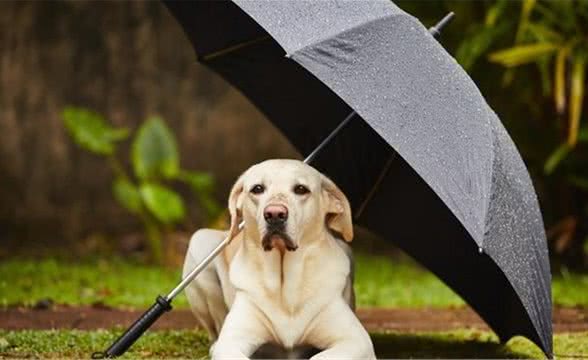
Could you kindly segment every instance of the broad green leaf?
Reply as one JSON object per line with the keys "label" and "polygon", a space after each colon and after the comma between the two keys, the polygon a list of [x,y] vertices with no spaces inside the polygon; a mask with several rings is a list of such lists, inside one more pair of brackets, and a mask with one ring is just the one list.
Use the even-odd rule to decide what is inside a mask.
{"label": "broad green leaf", "polygon": [[582,104],[584,100],[585,60],[582,56],[577,56],[574,60],[571,77],[571,86],[569,120],[568,145],[574,147],[577,141],[580,124],[580,118],[582,110]]}
{"label": "broad green leaf", "polygon": [[514,67],[535,61],[544,56],[552,53],[559,49],[557,45],[550,43],[536,43],[538,44],[522,45],[513,47],[508,49],[495,52],[489,55],[489,60],[507,67]]}
{"label": "broad green leaf", "polygon": [[112,188],[115,199],[126,209],[132,213],[136,214],[140,212],[142,208],[142,201],[141,196],[137,187],[127,179],[122,177],[118,177],[114,182]]}
{"label": "broad green leaf", "polygon": [[548,175],[552,174],[556,168],[567,156],[572,149],[565,143],[557,147],[555,151],[550,155],[545,163],[544,168],[544,174]]}
{"label": "broad green leaf", "polygon": [[564,47],[558,51],[556,58],[554,77],[555,75],[554,84],[555,87],[554,92],[556,109],[560,114],[564,112],[565,108],[565,82],[566,78],[565,71],[565,65],[569,52],[569,47]]}
{"label": "broad green leaf", "polygon": [[151,117],[141,126],[133,142],[132,147],[131,159],[134,171],[137,177],[141,179],[173,178],[177,176],[179,172],[179,158],[177,145],[173,134],[170,129],[166,126],[162,119],[158,117]]}
{"label": "broad green leaf", "polygon": [[127,138],[129,131],[125,128],[115,128],[109,125],[101,115],[86,109],[74,107],[66,107],[62,113],[62,118],[65,126],[68,132],[76,144],[86,150],[96,154],[106,155],[110,155],[114,153],[116,142]]}
{"label": "broad green leaf", "polygon": [[140,186],[140,194],[144,204],[149,211],[156,219],[165,224],[172,224],[183,219],[185,215],[185,209],[181,196],[174,191],[164,186],[150,183],[145,183]]}

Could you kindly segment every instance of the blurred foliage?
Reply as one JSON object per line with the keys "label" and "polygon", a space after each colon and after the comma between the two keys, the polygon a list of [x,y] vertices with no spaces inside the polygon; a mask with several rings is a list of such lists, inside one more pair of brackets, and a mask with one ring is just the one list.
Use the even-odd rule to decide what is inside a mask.
{"label": "blurred foliage", "polygon": [[[568,114],[566,143],[556,149],[554,153],[565,154],[570,153],[561,149],[575,147],[579,140],[580,121],[584,99],[585,70],[588,53],[588,1],[570,1],[566,0],[542,3],[538,3],[534,0],[525,0],[522,4],[520,17],[514,46],[490,54],[489,59],[508,68],[512,68],[529,64],[536,66],[542,77],[544,95],[552,96],[556,110],[559,115]],[[553,171],[558,161],[552,160],[552,166],[545,170]],[[511,76],[505,78],[506,83],[510,82]],[[584,128],[584,132],[588,133],[588,128]],[[560,155],[554,159],[566,157]],[[585,135],[583,141],[588,140]]]}
{"label": "blurred foliage", "polygon": [[210,221],[216,218],[221,212],[221,208],[212,197],[214,181],[210,174],[182,169],[176,140],[174,135],[161,118],[151,117],[140,126],[132,140],[130,161],[134,176],[129,175],[116,153],[118,143],[129,138],[130,129],[113,127],[100,115],[84,108],[68,107],[62,113],[63,122],[71,138],[83,149],[105,158],[115,174],[112,186],[113,196],[121,206],[140,219],[144,227],[152,259],[160,264],[163,260],[163,235],[186,218],[186,209],[183,197],[170,186],[174,181],[186,184],[197,198]]}
{"label": "blurred foliage", "polygon": [[88,151],[101,155],[111,155],[114,153],[116,142],[126,139],[129,134],[129,130],[125,128],[114,128],[107,125],[101,116],[93,112],[84,109],[72,108],[68,108],[64,110],[62,115],[64,123],[69,133],[77,144]]}
{"label": "blurred foliage", "polygon": [[519,149],[533,178],[548,231],[551,252],[556,262],[583,269],[588,267],[588,257],[583,245],[588,239],[588,123],[586,119],[584,88],[586,83],[585,70],[588,53],[588,1],[561,0],[557,1],[451,1],[435,2],[398,1],[400,6],[430,27],[451,10],[457,15],[443,30],[440,41],[472,77],[489,103],[500,117]]}

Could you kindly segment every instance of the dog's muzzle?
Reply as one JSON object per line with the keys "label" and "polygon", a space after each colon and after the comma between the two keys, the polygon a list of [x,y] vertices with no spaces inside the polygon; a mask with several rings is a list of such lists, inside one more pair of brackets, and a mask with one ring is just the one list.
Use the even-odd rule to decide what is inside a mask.
{"label": "dog's muzzle", "polygon": [[297,249],[297,245],[293,241],[286,231],[286,222],[288,218],[288,210],[284,205],[278,204],[269,204],[264,210],[264,218],[266,222],[266,231],[262,241],[262,246],[265,251],[271,251],[276,244],[274,243],[281,241],[284,247],[289,251],[293,251]]}

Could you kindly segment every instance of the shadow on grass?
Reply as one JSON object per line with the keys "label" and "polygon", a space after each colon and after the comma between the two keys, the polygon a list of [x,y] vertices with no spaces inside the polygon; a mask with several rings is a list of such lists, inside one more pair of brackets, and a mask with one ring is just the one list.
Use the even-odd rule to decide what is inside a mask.
{"label": "shadow on grass", "polygon": [[516,358],[523,359],[536,358],[538,354],[534,351],[521,351],[517,349],[511,349],[508,345],[500,344],[495,336],[486,332],[468,331],[460,332],[415,334],[399,333],[383,333],[371,334],[376,352],[377,358],[443,358],[447,359],[468,358],[483,358],[487,359],[506,358]]}

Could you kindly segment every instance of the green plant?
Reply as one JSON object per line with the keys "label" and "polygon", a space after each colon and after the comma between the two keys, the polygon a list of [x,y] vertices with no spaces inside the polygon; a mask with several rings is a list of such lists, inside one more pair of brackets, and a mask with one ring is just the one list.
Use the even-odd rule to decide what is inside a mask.
{"label": "green plant", "polygon": [[[500,64],[510,69],[533,63],[541,74],[545,94],[553,97],[555,109],[559,115],[568,114],[566,126],[566,141],[557,147],[545,162],[544,170],[549,176],[577,144],[588,142],[588,127],[581,128],[582,107],[584,102],[585,70],[588,57],[588,2],[566,0],[550,2],[538,2],[534,0],[526,0],[522,2],[520,18],[513,47],[494,52],[489,55],[490,61]],[[506,77],[507,84],[512,77]]]}
{"label": "green plant", "polygon": [[560,114],[568,113],[567,136],[567,147],[574,147],[579,140],[580,121],[584,99],[585,73],[586,63],[588,56],[588,1],[579,1],[563,0],[550,2],[537,2],[533,0],[525,0],[522,5],[520,18],[514,46],[490,54],[489,59],[506,67],[511,68],[532,63],[536,65],[547,83],[553,85],[546,88],[546,92],[552,94],[556,110]]}
{"label": "green plant", "polygon": [[113,127],[99,114],[83,108],[67,107],[62,114],[64,124],[69,134],[76,144],[87,151],[106,158],[115,175],[112,185],[113,195],[117,202],[132,214],[138,217],[143,225],[151,256],[154,261],[161,263],[163,259],[163,235],[186,218],[186,209],[182,196],[169,186],[172,182],[180,182],[188,185],[204,209],[209,220],[217,216],[222,210],[211,195],[213,190],[214,182],[212,176],[207,173],[181,169],[178,149],[174,135],[160,117],[150,117],[142,124],[132,139],[130,159],[133,176],[129,175],[123,164],[117,157],[117,145],[131,135],[129,129]]}

